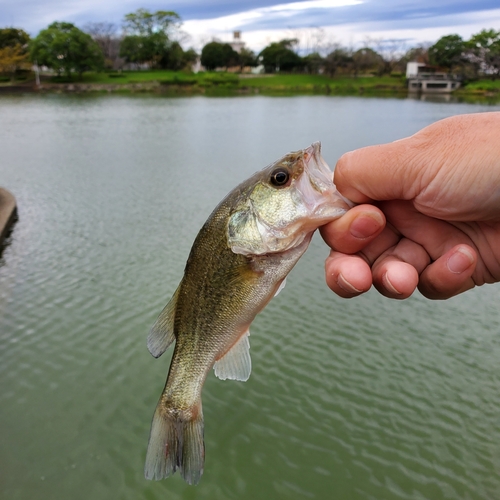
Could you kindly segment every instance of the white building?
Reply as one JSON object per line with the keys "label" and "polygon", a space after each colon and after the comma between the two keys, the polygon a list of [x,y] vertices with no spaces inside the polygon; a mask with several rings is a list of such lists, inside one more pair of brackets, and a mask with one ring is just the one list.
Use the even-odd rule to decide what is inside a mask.
{"label": "white building", "polygon": [[461,82],[457,76],[442,72],[436,71],[436,67],[429,66],[423,63],[415,62],[408,62],[406,72],[409,92],[426,93],[450,93],[459,88]]}
{"label": "white building", "polygon": [[423,63],[412,61],[414,62],[409,62],[407,63],[406,74],[406,78],[408,79],[417,76],[419,72],[419,68],[421,68],[427,66]]}
{"label": "white building", "polygon": [[241,31],[234,31],[233,34],[233,41],[228,44],[238,53],[240,53],[245,44],[246,43],[241,40]]}

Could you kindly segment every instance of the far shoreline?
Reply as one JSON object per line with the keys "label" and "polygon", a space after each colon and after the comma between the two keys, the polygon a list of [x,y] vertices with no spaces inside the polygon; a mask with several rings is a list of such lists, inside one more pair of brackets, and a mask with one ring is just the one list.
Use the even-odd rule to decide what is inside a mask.
{"label": "far shoreline", "polygon": [[[32,78],[22,82],[10,82],[0,85],[0,94],[27,93],[83,93],[120,94],[146,93],[170,96],[221,95],[315,95],[404,97],[421,95],[409,93],[404,77],[400,75],[379,77],[370,75],[329,77],[324,75],[292,74],[271,74],[255,75],[227,73],[200,73],[196,74],[170,71],[131,71],[129,72],[116,72],[85,74],[81,80],[73,80],[44,76],[39,87]],[[473,99],[500,100],[500,80],[489,80],[483,79],[469,84],[445,96],[466,100]],[[425,97],[433,98],[435,94],[426,94]]]}

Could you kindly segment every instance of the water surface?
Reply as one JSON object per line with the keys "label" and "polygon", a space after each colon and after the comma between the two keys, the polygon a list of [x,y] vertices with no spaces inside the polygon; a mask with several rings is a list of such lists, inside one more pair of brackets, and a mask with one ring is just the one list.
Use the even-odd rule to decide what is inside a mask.
{"label": "water surface", "polygon": [[247,383],[220,381],[210,374],[204,390],[206,468],[200,486],[190,488],[177,476],[161,482],[147,482],[142,473],[150,421],[168,369],[169,354],[155,361],[144,347],[148,330],[180,280],[186,258],[197,231],[217,202],[241,180],[285,153],[321,139],[326,160],[333,166],[341,153],[358,147],[399,139],[436,120],[453,114],[499,110],[498,106],[392,99],[317,96],[272,98],[263,96],[226,98],[92,97],[49,95],[0,98],[0,184],[14,192],[19,204],[19,221],[0,262],[0,497],[11,500],[82,499],[293,499],[297,498],[380,499],[493,499],[500,490],[500,286],[486,286],[445,302],[428,301],[417,294],[402,303],[381,298],[375,291],[349,302],[333,295],[324,284],[323,262],[328,250],[318,237],[289,278],[287,287],[256,320],[251,330],[252,376]]}

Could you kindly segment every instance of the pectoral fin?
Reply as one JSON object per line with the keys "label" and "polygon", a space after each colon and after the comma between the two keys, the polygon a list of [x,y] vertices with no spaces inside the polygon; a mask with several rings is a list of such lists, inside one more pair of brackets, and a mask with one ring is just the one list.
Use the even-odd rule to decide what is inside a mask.
{"label": "pectoral fin", "polygon": [[251,359],[249,351],[250,347],[249,340],[249,330],[247,330],[240,338],[234,346],[221,358],[214,364],[215,375],[222,380],[230,379],[232,380],[245,381],[249,379],[251,372]]}
{"label": "pectoral fin", "polygon": [[174,330],[174,325],[175,311],[177,303],[177,298],[179,293],[179,289],[178,287],[175,293],[160,314],[149,333],[147,341],[147,346],[150,353],[156,358],[157,358],[163,354],[175,339]]}

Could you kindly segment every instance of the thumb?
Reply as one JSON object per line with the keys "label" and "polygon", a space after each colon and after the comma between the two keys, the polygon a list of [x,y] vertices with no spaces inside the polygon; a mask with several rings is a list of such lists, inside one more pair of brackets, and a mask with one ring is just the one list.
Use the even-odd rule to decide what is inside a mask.
{"label": "thumb", "polygon": [[334,181],[341,194],[356,203],[366,203],[373,200],[390,200],[395,199],[412,200],[420,191],[423,172],[419,167],[418,158],[421,154],[421,144],[413,136],[386,144],[366,147],[346,153],[338,160],[334,172]]}

